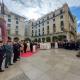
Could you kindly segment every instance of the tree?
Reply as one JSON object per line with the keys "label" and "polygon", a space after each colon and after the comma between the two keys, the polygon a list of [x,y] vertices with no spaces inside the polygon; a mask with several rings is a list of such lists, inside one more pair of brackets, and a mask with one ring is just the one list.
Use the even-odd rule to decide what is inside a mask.
{"label": "tree", "polygon": [[46,37],[46,41],[49,42],[51,42],[51,38],[50,37]]}
{"label": "tree", "polygon": [[39,37],[38,42],[41,42],[41,39]]}
{"label": "tree", "polygon": [[31,43],[31,39],[29,38],[25,38],[25,41],[30,41]]}
{"label": "tree", "polygon": [[39,41],[35,38],[34,41],[35,42]]}
{"label": "tree", "polygon": [[42,38],[42,42],[45,42],[45,38]]}
{"label": "tree", "polygon": [[58,38],[57,36],[53,36],[52,39],[53,42],[59,39]]}
{"label": "tree", "polygon": [[59,35],[58,38],[59,41],[65,40],[66,36],[64,35]]}

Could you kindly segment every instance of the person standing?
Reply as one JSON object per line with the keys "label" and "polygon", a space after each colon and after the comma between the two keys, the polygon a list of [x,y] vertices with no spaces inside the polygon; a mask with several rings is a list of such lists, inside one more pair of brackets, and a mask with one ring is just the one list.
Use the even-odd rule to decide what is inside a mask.
{"label": "person standing", "polygon": [[0,72],[3,72],[5,70],[2,70],[2,64],[5,54],[5,50],[3,46],[3,42],[4,41],[0,40]]}
{"label": "person standing", "polygon": [[20,60],[20,48],[21,46],[18,41],[20,40],[18,38],[14,38],[13,50],[14,56],[13,62],[15,63],[19,58]]}
{"label": "person standing", "polygon": [[25,40],[23,44],[24,46],[24,53],[26,53],[27,49],[27,44]]}
{"label": "person standing", "polygon": [[55,49],[59,48],[58,47],[58,42],[56,40],[55,45]]}
{"label": "person standing", "polygon": [[27,45],[27,51],[30,51],[30,42],[28,40]]}
{"label": "person standing", "polygon": [[30,46],[30,51],[33,52],[33,43],[31,41]]}

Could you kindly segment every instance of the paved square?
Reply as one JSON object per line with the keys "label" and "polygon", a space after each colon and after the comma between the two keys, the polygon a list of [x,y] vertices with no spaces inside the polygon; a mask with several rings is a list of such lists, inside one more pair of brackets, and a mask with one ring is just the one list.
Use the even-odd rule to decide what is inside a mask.
{"label": "paved square", "polygon": [[37,52],[37,53],[32,56],[28,58],[22,58],[20,62],[19,61],[12,66],[11,66],[2,73],[0,73],[0,80],[80,80],[80,59],[76,57],[77,51],[73,51],[62,49],[53,49],[49,50],[41,50]]}

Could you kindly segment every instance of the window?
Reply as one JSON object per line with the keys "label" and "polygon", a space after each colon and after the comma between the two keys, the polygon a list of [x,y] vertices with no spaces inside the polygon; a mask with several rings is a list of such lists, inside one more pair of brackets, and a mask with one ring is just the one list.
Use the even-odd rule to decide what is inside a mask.
{"label": "window", "polygon": [[18,20],[18,17],[16,17],[16,20]]}
{"label": "window", "polygon": [[40,37],[40,33],[39,31],[39,35]]}
{"label": "window", "polygon": [[37,36],[37,29],[35,32],[35,36]]}
{"label": "window", "polygon": [[15,31],[16,35],[18,35],[18,31]]}
{"label": "window", "polygon": [[60,10],[60,14],[62,14],[63,10]]}
{"label": "window", "polygon": [[47,21],[47,24],[49,24],[49,21]]}
{"label": "window", "polygon": [[18,29],[18,26],[16,26],[16,29]]}
{"label": "window", "polygon": [[32,35],[33,37],[33,34]]}
{"label": "window", "polygon": [[56,27],[54,23],[53,26],[53,33],[56,32]]}
{"label": "window", "polygon": [[8,35],[10,35],[10,29],[8,29]]}
{"label": "window", "polygon": [[33,23],[32,21],[32,25],[33,27]]}
{"label": "window", "polygon": [[65,22],[61,21],[60,25],[61,27],[62,32],[64,29],[64,23]]}
{"label": "window", "polygon": [[49,30],[49,26],[47,26],[47,30]]}
{"label": "window", "polygon": [[44,36],[44,26],[42,30],[43,34]]}
{"label": "window", "polygon": [[49,34],[49,26],[47,26],[47,34]]}
{"label": "window", "polygon": [[39,23],[40,25],[40,20]]}
{"label": "window", "polygon": [[53,17],[55,17],[55,13],[54,12]]}
{"label": "window", "polygon": [[56,19],[53,19],[53,23],[55,20]]}
{"label": "window", "polygon": [[61,22],[61,26],[64,26],[64,22],[62,20]]}
{"label": "window", "polygon": [[39,31],[40,33],[40,28]]}
{"label": "window", "polygon": [[35,33],[33,31],[32,29],[32,33]]}
{"label": "window", "polygon": [[43,34],[44,36],[44,31]]}
{"label": "window", "polygon": [[20,22],[16,21],[16,25],[17,24]]}
{"label": "window", "polygon": [[8,15],[8,18],[11,18],[11,15]]}
{"label": "window", "polygon": [[42,24],[44,27],[44,22]]}
{"label": "window", "polygon": [[15,15],[15,19],[18,20],[19,20],[19,16]]}
{"label": "window", "polygon": [[44,23],[44,18],[43,21]]}
{"label": "window", "polygon": [[60,18],[61,20],[63,17],[63,15],[61,15]]}
{"label": "window", "polygon": [[8,27],[11,27],[11,24],[8,24]]}
{"label": "window", "polygon": [[11,22],[11,19],[8,19],[8,22]]}
{"label": "window", "polygon": [[40,28],[40,25],[39,26]]}
{"label": "window", "polygon": [[44,26],[42,30],[43,32],[44,30]]}
{"label": "window", "polygon": [[49,16],[47,16],[47,20],[49,20]]}

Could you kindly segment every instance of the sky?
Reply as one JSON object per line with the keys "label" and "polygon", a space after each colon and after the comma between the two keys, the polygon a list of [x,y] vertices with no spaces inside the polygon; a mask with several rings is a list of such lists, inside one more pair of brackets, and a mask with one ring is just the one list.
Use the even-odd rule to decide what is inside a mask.
{"label": "sky", "polygon": [[56,9],[57,9],[63,5],[64,3],[68,3],[68,4],[73,15],[75,15],[77,18],[77,22],[79,25],[79,27],[77,29],[78,32],[80,32],[80,1],[78,0],[3,0],[3,1],[10,11],[12,11],[20,15],[24,16],[28,19],[35,19],[35,20],[44,15],[50,12],[55,10]]}

